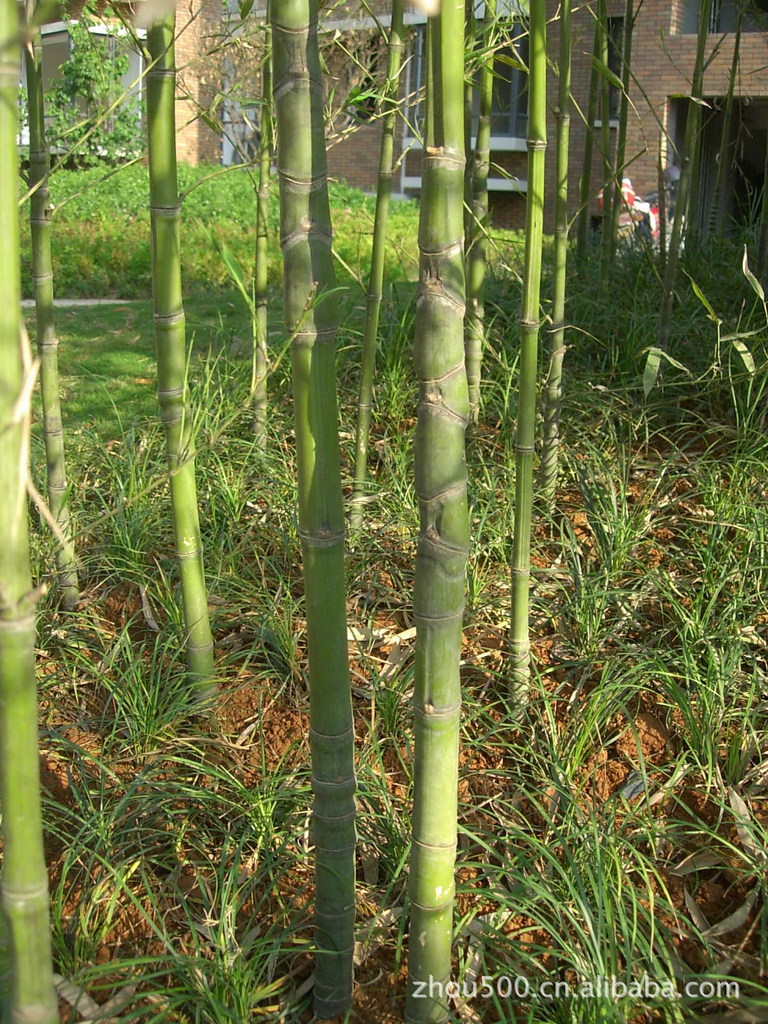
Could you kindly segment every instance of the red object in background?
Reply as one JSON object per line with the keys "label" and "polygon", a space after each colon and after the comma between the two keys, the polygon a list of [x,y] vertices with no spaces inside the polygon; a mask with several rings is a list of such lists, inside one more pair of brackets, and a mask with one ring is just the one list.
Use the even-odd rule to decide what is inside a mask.
{"label": "red object in background", "polygon": [[[623,178],[621,191],[623,199],[622,206],[623,207],[622,214],[626,215],[630,213],[635,203],[636,194],[630,178]],[[601,189],[597,196],[597,206],[602,213],[603,207],[603,190]]]}

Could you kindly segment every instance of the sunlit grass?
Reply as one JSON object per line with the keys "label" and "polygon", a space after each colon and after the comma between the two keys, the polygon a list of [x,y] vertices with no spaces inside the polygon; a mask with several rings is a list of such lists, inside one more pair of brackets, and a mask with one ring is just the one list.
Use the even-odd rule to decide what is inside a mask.
{"label": "sunlit grass", "polygon": [[[764,1006],[768,929],[764,912],[768,727],[768,449],[761,423],[760,382],[712,372],[713,338],[686,297],[682,322],[698,345],[697,388],[681,373],[644,404],[640,378],[647,323],[629,308],[643,297],[639,287],[610,313],[588,298],[572,302],[570,318],[601,341],[573,332],[567,361],[561,480],[554,512],[537,518],[533,544],[533,666],[531,702],[523,722],[509,717],[506,660],[516,364],[515,289],[506,279],[493,288],[481,427],[468,449],[473,531],[465,628],[455,981],[524,977],[529,985],[610,977],[628,984],[644,976],[678,987],[687,976],[739,978],[744,1006]],[[205,712],[189,706],[179,654],[183,633],[154,388],[149,304],[61,312],[60,326],[68,463],[85,601],[80,611],[66,617],[46,595],[39,624],[43,773],[57,971],[86,994],[64,1019],[81,1020],[83,999],[124,1001],[114,1012],[121,1020],[187,1022],[301,1021],[312,959],[305,621],[296,518],[290,383],[285,358],[270,379],[269,442],[254,446],[247,400],[250,371],[247,316],[237,303],[191,296],[186,307],[195,346],[190,382],[197,434],[201,518],[221,693]],[[359,928],[376,935],[358,972],[363,986],[349,1022],[383,1020],[383,993],[402,992],[410,830],[413,645],[411,606],[417,513],[411,480],[415,396],[411,366],[412,301],[405,292],[383,317],[371,445],[371,479],[363,526],[349,541],[348,606],[359,781]],[[456,1019],[496,1022],[675,1022],[736,1008],[737,1000],[523,998],[497,988],[467,1001]],[[351,300],[340,340],[343,472],[351,475],[360,308]],[[51,541],[35,516],[33,529],[36,576],[50,564]],[[752,339],[759,374],[765,374],[764,334]],[[273,312],[272,353],[284,350],[278,311]],[[43,475],[42,447],[34,444],[35,476]]]}

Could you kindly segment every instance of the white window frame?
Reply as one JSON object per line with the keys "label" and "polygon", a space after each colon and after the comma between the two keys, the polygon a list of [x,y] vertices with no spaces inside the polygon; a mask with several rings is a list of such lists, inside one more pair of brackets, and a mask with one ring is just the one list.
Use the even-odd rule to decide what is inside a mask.
{"label": "white window frame", "polygon": [[[503,178],[497,175],[487,177],[488,191],[527,194],[528,186],[527,180],[512,176]],[[491,151],[502,152],[527,152],[527,138],[505,135],[491,135],[490,144]],[[409,119],[412,107],[407,106],[409,116],[403,120],[403,153],[406,154],[408,150],[423,151],[423,141],[410,132]],[[406,159],[405,154],[401,160],[400,187],[403,194],[408,190],[421,189],[421,176],[406,174]],[[422,14],[406,15],[405,24],[412,26],[426,25],[426,19]],[[413,55],[408,62],[406,72],[406,97],[411,94]],[[525,5],[517,0],[507,0],[506,5],[511,12],[522,13]],[[479,18],[484,16],[485,6],[484,0],[477,0],[475,14]],[[470,139],[472,147],[476,145],[476,135]]]}

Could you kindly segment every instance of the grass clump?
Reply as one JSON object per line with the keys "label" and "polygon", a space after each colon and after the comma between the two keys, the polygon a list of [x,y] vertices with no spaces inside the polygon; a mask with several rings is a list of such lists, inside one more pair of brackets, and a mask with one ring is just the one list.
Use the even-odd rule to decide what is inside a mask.
{"label": "grass clump", "polygon": [[[768,938],[764,901],[768,776],[766,765],[768,454],[764,430],[765,316],[741,281],[741,252],[732,248],[719,284],[703,258],[686,250],[686,266],[729,332],[748,333],[754,374],[726,343],[718,356],[716,327],[686,282],[672,352],[687,372],[671,368],[646,402],[642,389],[643,352],[655,335],[653,302],[636,280],[643,267],[619,261],[610,305],[572,291],[560,485],[553,512],[537,516],[532,547],[533,692],[525,721],[509,716],[507,648],[518,287],[506,274],[489,283],[489,344],[481,424],[468,450],[472,536],[462,654],[463,697],[454,1010],[457,1019],[500,1022],[671,1022],[765,1011]],[[206,717],[193,712],[179,679],[182,632],[155,405],[149,304],[59,313],[72,500],[86,602],[66,618],[45,597],[39,625],[42,758],[57,970],[69,984],[61,1018],[72,1023],[105,1007],[119,1019],[151,1022],[301,1021],[308,1005],[312,890],[309,871],[306,629],[296,522],[290,387],[278,314],[272,313],[269,437],[255,447],[247,403],[250,369],[247,314],[235,294],[191,295],[186,306],[196,348],[191,368],[202,520],[220,694]],[[412,289],[402,284],[383,311],[364,530],[355,534],[346,567],[361,842],[357,868],[359,937],[356,996],[347,1024],[401,1020],[412,784],[413,566],[417,518],[411,475],[415,396],[411,374]],[[339,355],[342,469],[350,493],[362,301],[353,293],[343,313]],[[50,566],[50,537],[34,522],[35,576]],[[35,474],[43,476],[42,446],[34,442]],[[591,983],[593,998],[573,995]]]}

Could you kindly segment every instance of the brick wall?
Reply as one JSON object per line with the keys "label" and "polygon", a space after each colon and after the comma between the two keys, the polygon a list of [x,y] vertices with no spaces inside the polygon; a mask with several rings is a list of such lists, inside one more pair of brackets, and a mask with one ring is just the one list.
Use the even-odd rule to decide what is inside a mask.
{"label": "brick wall", "polygon": [[[683,0],[644,0],[634,28],[632,47],[632,69],[635,80],[631,84],[626,156],[628,164],[625,174],[631,178],[637,194],[642,196],[657,189],[657,164],[660,132],[669,130],[669,98],[689,95],[696,48],[696,35],[681,34]],[[586,116],[591,68],[594,22],[588,7],[578,7],[572,14],[572,94]],[[737,97],[768,97],[768,45],[762,32],[745,32],[740,39],[740,73],[736,89]],[[707,42],[707,57],[712,59],[705,73],[704,97],[718,97],[726,93],[733,54],[733,36],[710,35]],[[576,110],[572,110],[571,120],[569,208],[574,213],[578,205],[578,178],[582,168],[586,129],[583,119]],[[547,197],[553,197],[555,185],[555,126],[554,111],[557,105],[557,77],[553,72],[548,85],[550,115],[548,124]],[[559,50],[558,21],[550,20],[548,49],[556,64]],[[603,180],[600,154],[596,148],[592,168],[593,195]],[[623,17],[623,4],[609,0],[609,16]],[[551,231],[553,202],[549,198],[546,211],[547,228]],[[558,7],[556,0],[552,0],[549,13],[553,19]],[[612,148],[615,144],[616,130],[611,128]]]}
{"label": "brick wall", "polygon": [[178,159],[195,165],[202,162],[218,163],[221,158],[221,135],[210,128],[199,115],[201,110],[209,109],[217,91],[221,70],[216,59],[209,56],[221,37],[223,0],[177,0],[176,15],[176,40],[175,53],[178,72],[176,118]]}

